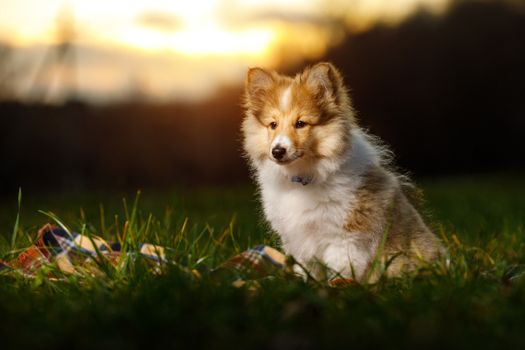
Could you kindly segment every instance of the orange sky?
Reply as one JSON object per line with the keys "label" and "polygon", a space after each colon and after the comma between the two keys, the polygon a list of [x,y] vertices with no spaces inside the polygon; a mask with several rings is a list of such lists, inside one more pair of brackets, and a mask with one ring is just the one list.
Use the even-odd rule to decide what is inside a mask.
{"label": "orange sky", "polygon": [[[198,100],[210,95],[221,85],[241,83],[247,66],[261,65],[270,67],[280,60],[289,61],[320,57],[330,45],[334,45],[342,38],[345,30],[362,30],[379,21],[393,23],[399,21],[420,7],[435,12],[444,11],[449,0],[286,0],[180,0],[176,1],[92,0],[0,0],[0,41],[13,47],[12,64],[16,74],[12,84],[16,94],[22,98],[29,98],[39,89],[47,91],[47,101],[59,103],[72,85],[86,99],[96,102],[123,99],[138,92],[154,100],[187,99]],[[66,35],[74,38],[74,59],[63,65],[53,55],[58,51],[49,51],[49,45],[58,43]],[[73,34],[66,34],[74,28]]]}

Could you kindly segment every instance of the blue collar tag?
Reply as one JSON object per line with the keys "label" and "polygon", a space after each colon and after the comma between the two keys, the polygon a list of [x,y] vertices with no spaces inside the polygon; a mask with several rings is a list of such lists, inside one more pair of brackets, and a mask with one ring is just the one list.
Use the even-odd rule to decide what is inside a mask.
{"label": "blue collar tag", "polygon": [[306,178],[299,176],[293,176],[292,175],[291,182],[299,183],[303,185],[303,186],[307,185],[311,182],[311,178]]}

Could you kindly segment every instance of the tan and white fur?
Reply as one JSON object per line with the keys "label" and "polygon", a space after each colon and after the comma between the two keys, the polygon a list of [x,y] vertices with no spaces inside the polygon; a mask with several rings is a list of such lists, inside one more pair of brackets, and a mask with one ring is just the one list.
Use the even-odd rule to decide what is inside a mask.
{"label": "tan and white fur", "polygon": [[413,270],[423,261],[430,261],[437,257],[441,249],[441,244],[428,228],[403,191],[402,178],[388,169],[388,152],[378,142],[359,127],[340,73],[331,63],[320,63],[292,77],[285,76],[259,68],[253,68],[248,71],[245,89],[245,117],[242,125],[244,148],[259,186],[266,218],[281,239],[285,252],[292,256],[316,278],[331,278],[327,274],[363,280],[378,274],[371,270],[374,261],[391,262],[386,274],[394,275]]}

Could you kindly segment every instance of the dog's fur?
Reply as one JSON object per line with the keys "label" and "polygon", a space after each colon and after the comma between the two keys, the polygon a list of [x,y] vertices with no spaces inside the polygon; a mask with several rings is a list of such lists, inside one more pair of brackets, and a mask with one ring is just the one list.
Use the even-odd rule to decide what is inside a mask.
{"label": "dog's fur", "polygon": [[[344,277],[362,280],[378,274],[373,269],[374,261],[390,262],[387,272],[391,276],[416,268],[421,261],[431,261],[439,255],[442,245],[427,227],[404,193],[402,178],[388,169],[388,151],[358,126],[342,77],[336,68],[329,63],[320,63],[293,77],[286,76],[259,68],[253,68],[248,71],[245,89],[245,117],[242,124],[244,147],[260,189],[265,215],[272,227],[280,236],[285,252],[293,256],[317,278],[329,277],[324,273],[330,271]],[[286,151],[279,160],[275,155],[276,147]]]}

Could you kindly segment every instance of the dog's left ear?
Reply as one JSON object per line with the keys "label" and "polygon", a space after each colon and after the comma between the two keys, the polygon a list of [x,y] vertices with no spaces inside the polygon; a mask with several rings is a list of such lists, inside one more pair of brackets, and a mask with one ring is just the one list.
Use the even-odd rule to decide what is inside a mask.
{"label": "dog's left ear", "polygon": [[335,67],[330,63],[326,62],[322,62],[306,70],[304,73],[303,79],[305,79],[307,86],[320,98],[327,97],[331,97],[337,100],[338,96],[342,89],[343,83],[341,75]]}

